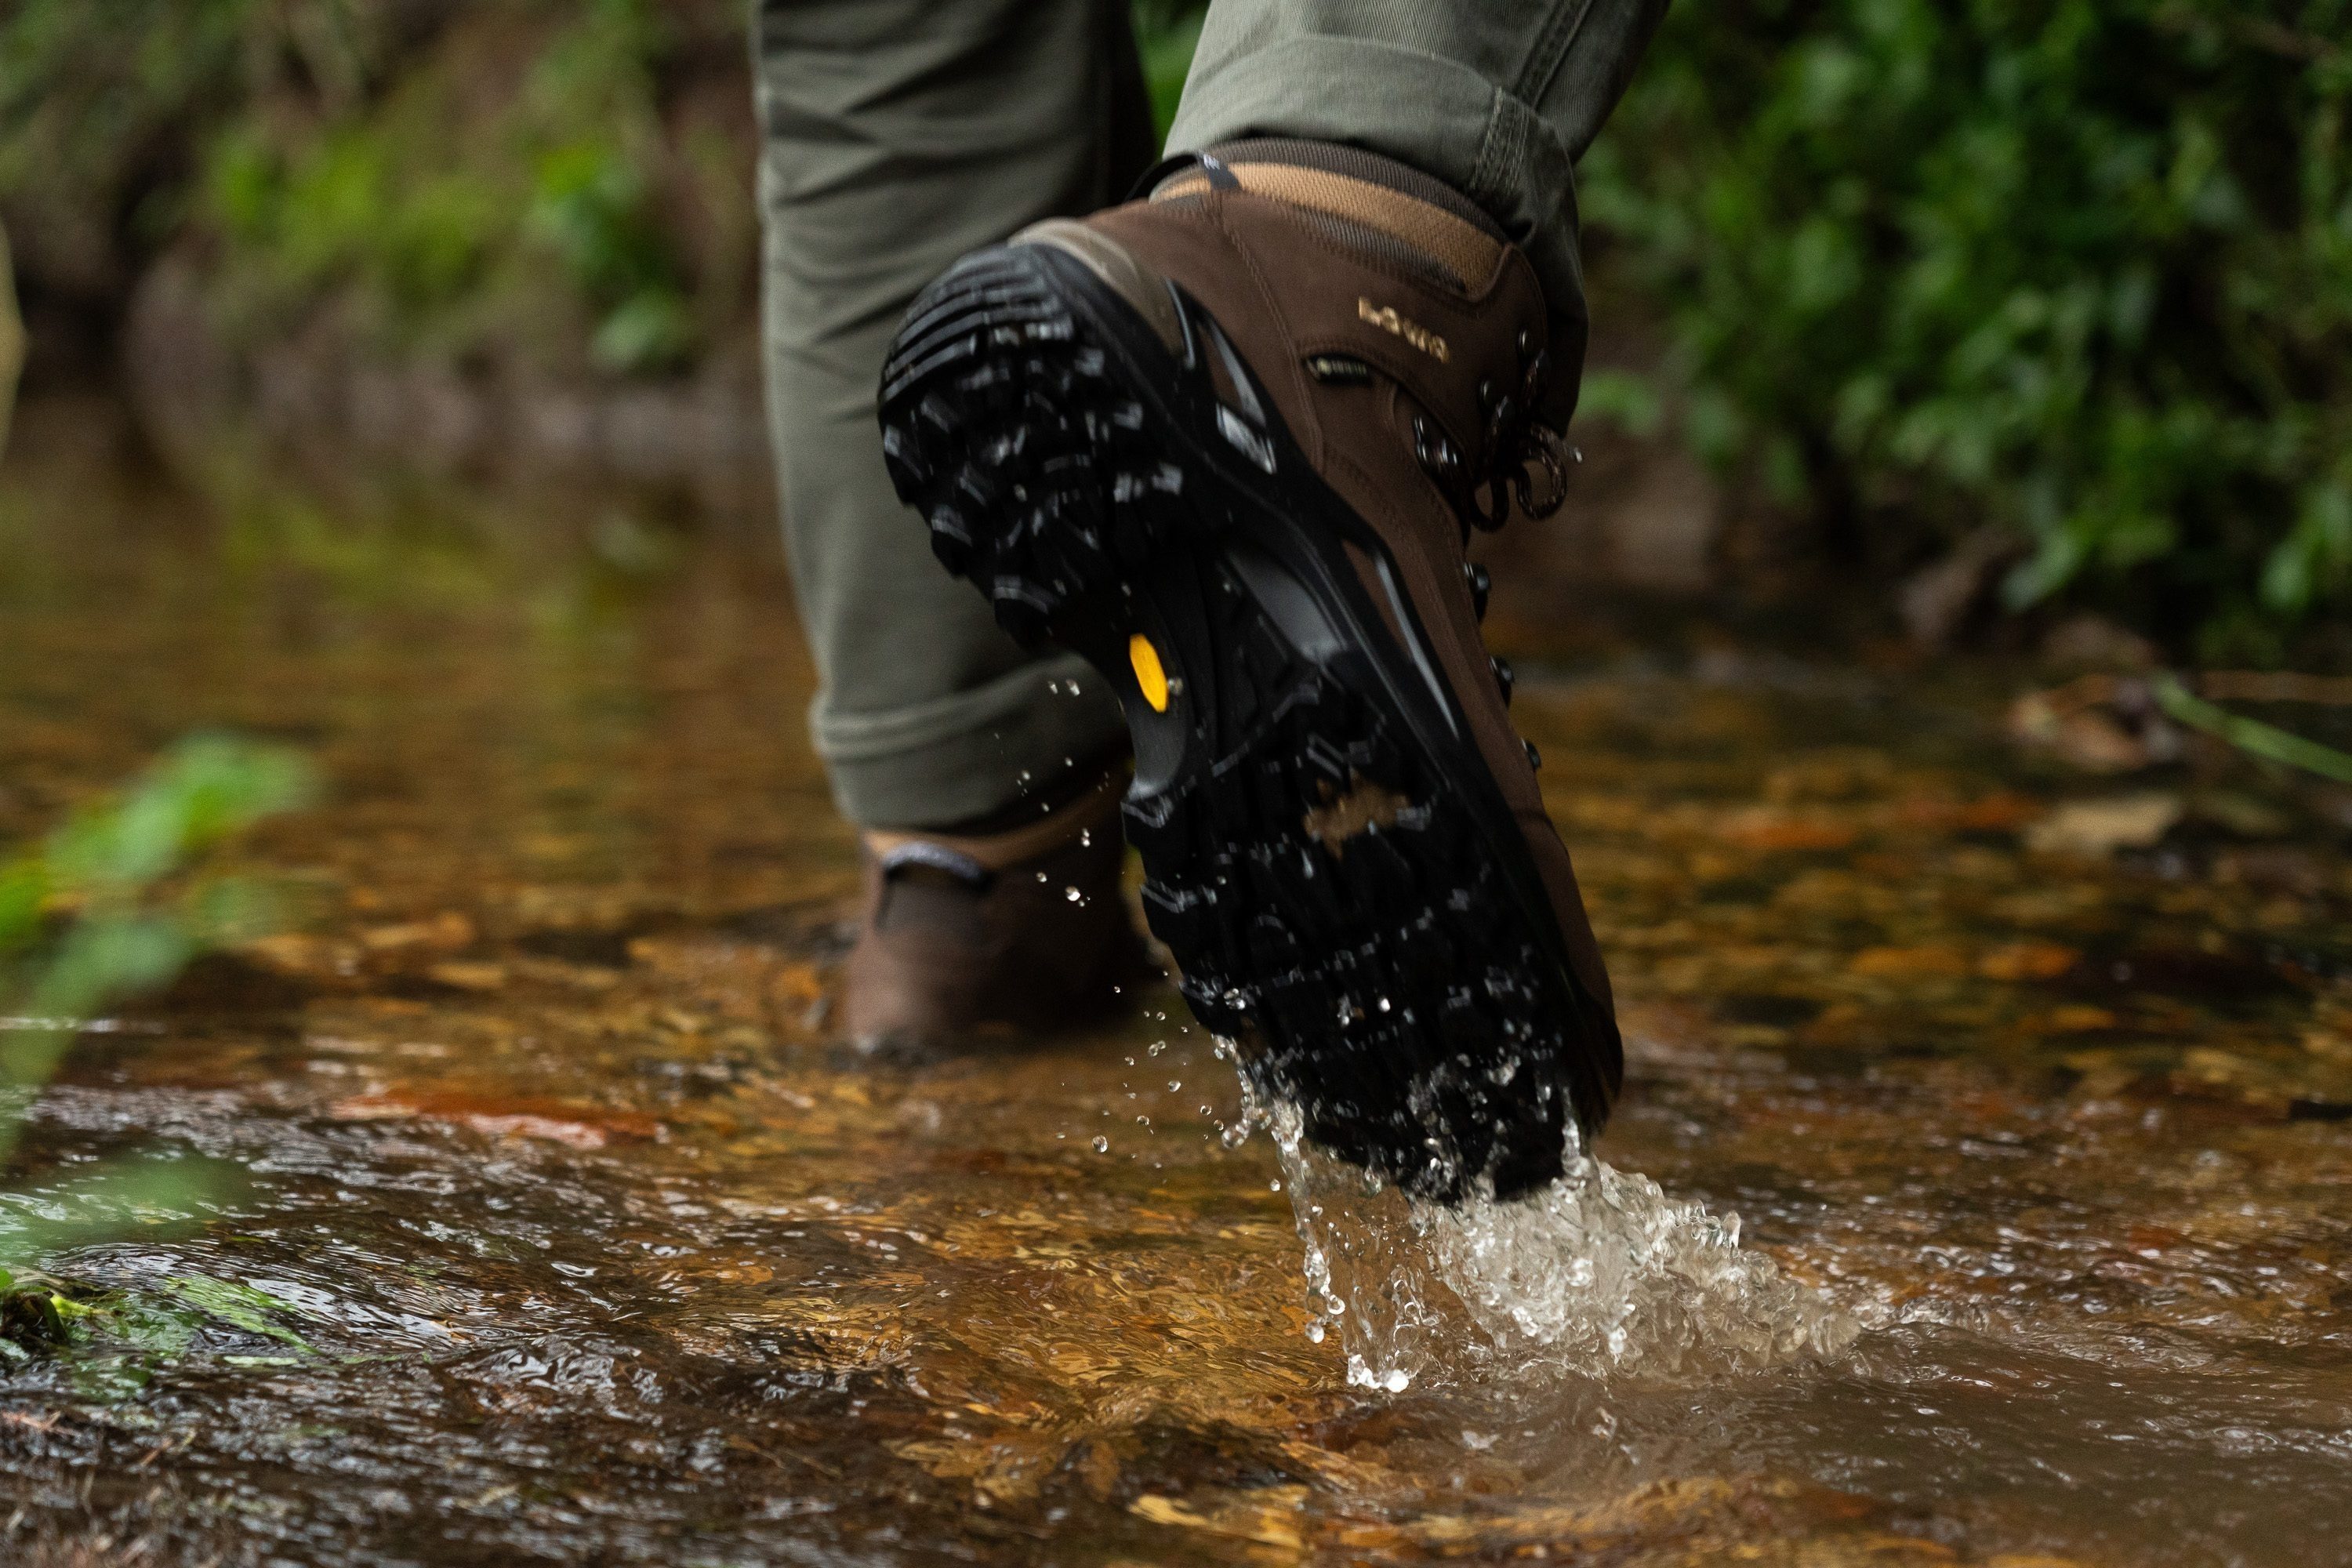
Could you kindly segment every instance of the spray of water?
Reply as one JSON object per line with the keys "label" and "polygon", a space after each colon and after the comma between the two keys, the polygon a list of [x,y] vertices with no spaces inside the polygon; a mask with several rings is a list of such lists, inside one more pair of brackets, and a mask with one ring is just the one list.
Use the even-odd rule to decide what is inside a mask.
{"label": "spray of water", "polygon": [[1454,1208],[1418,1200],[1307,1145],[1294,1108],[1245,1103],[1244,1116],[1272,1131],[1304,1245],[1313,1339],[1339,1334],[1352,1383],[1396,1392],[1421,1382],[1550,1379],[1633,1372],[1672,1378],[1747,1372],[1839,1352],[1860,1332],[1855,1321],[1760,1254],[1739,1246],[1739,1217],[1670,1197],[1649,1177],[1620,1172],[1582,1151],[1572,1131],[1563,1179],[1510,1204],[1478,1197]]}

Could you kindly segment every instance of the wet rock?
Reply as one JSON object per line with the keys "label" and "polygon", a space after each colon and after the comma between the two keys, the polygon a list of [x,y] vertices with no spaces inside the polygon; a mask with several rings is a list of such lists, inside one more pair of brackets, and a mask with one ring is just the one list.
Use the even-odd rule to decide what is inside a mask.
{"label": "wet rock", "polygon": [[2182,734],[2159,710],[2147,683],[2093,674],[2055,689],[2023,693],[2010,706],[2005,723],[2011,740],[2025,748],[2045,752],[2084,771],[2110,773],[2128,772],[2179,758],[2185,749]]}
{"label": "wet rock", "polygon": [[2297,846],[2270,846],[2230,851],[2216,857],[2212,870],[2217,881],[2243,884],[2264,891],[2305,898],[2315,897],[2336,883],[2338,867],[2315,851]]}

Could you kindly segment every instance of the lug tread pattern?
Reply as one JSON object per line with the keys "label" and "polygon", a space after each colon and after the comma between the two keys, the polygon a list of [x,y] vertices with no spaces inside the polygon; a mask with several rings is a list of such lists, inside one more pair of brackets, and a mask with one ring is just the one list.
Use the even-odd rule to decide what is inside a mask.
{"label": "lug tread pattern", "polygon": [[[1080,648],[1118,685],[1138,599],[1151,598],[1177,628],[1196,731],[1170,785],[1126,804],[1126,831],[1146,864],[1146,916],[1179,962],[1183,996],[1206,1028],[1242,1042],[1244,1065],[1261,1092],[1298,1106],[1309,1139],[1423,1194],[1453,1201],[1483,1185],[1508,1196],[1559,1174],[1578,1038],[1538,980],[1547,962],[1475,826],[1366,672],[1302,657],[1247,590],[1222,544],[1231,514],[1150,430],[1121,372],[1034,261],[1004,247],[967,258],[919,299],[884,372],[885,455],[899,495],[925,517],[937,557],[992,598],[999,622],[1024,643],[1058,640]],[[1324,841],[1308,830],[1312,815],[1368,788],[1403,802],[1388,821]]]}

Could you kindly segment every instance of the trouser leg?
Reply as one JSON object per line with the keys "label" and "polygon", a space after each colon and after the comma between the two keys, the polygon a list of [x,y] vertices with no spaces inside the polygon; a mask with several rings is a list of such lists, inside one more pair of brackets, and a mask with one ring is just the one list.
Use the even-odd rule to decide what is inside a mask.
{"label": "trouser leg", "polygon": [[1123,0],[759,0],[753,24],[761,151],[764,345],[771,425],[796,592],[822,681],[811,729],[844,814],[866,826],[933,827],[984,816],[1051,782],[1067,760],[1096,757],[1123,731],[1115,702],[1079,660],[1024,654],[996,627],[986,605],[932,560],[924,526],[897,500],[883,464],[874,405],[884,352],[914,294],[961,255],[1045,216],[1082,214],[1118,198],[1152,156],[1150,115]]}
{"label": "trouser leg", "polygon": [[1294,137],[1356,145],[1411,165],[1454,186],[1494,216],[1535,264],[1553,318],[1555,359],[1571,373],[1580,367],[1586,326],[1572,168],[1613,108],[1666,7],[1666,0],[1213,0],[1170,140],[1171,151],[1195,150],[1255,136]]}

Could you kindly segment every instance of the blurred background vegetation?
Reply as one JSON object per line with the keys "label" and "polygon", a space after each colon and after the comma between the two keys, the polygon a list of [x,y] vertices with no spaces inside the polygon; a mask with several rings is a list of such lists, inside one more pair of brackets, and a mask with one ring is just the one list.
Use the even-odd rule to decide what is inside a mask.
{"label": "blurred background vegetation", "polygon": [[[1581,174],[1599,316],[1638,335],[1643,353],[1597,380],[1587,414],[1688,443],[1739,494],[1806,520],[1828,571],[1889,584],[1937,562],[1963,562],[2011,613],[2091,606],[2189,658],[2348,663],[2352,596],[2352,0],[1678,0],[1633,93]],[[20,0],[0,23],[0,202],[31,321],[36,374],[108,358],[143,281],[169,260],[197,279],[211,327],[231,344],[299,340],[342,353],[551,378],[675,379],[751,345],[757,250],[742,6],[705,0]],[[1137,25],[1165,121],[1199,27],[1197,5],[1140,0]]]}

